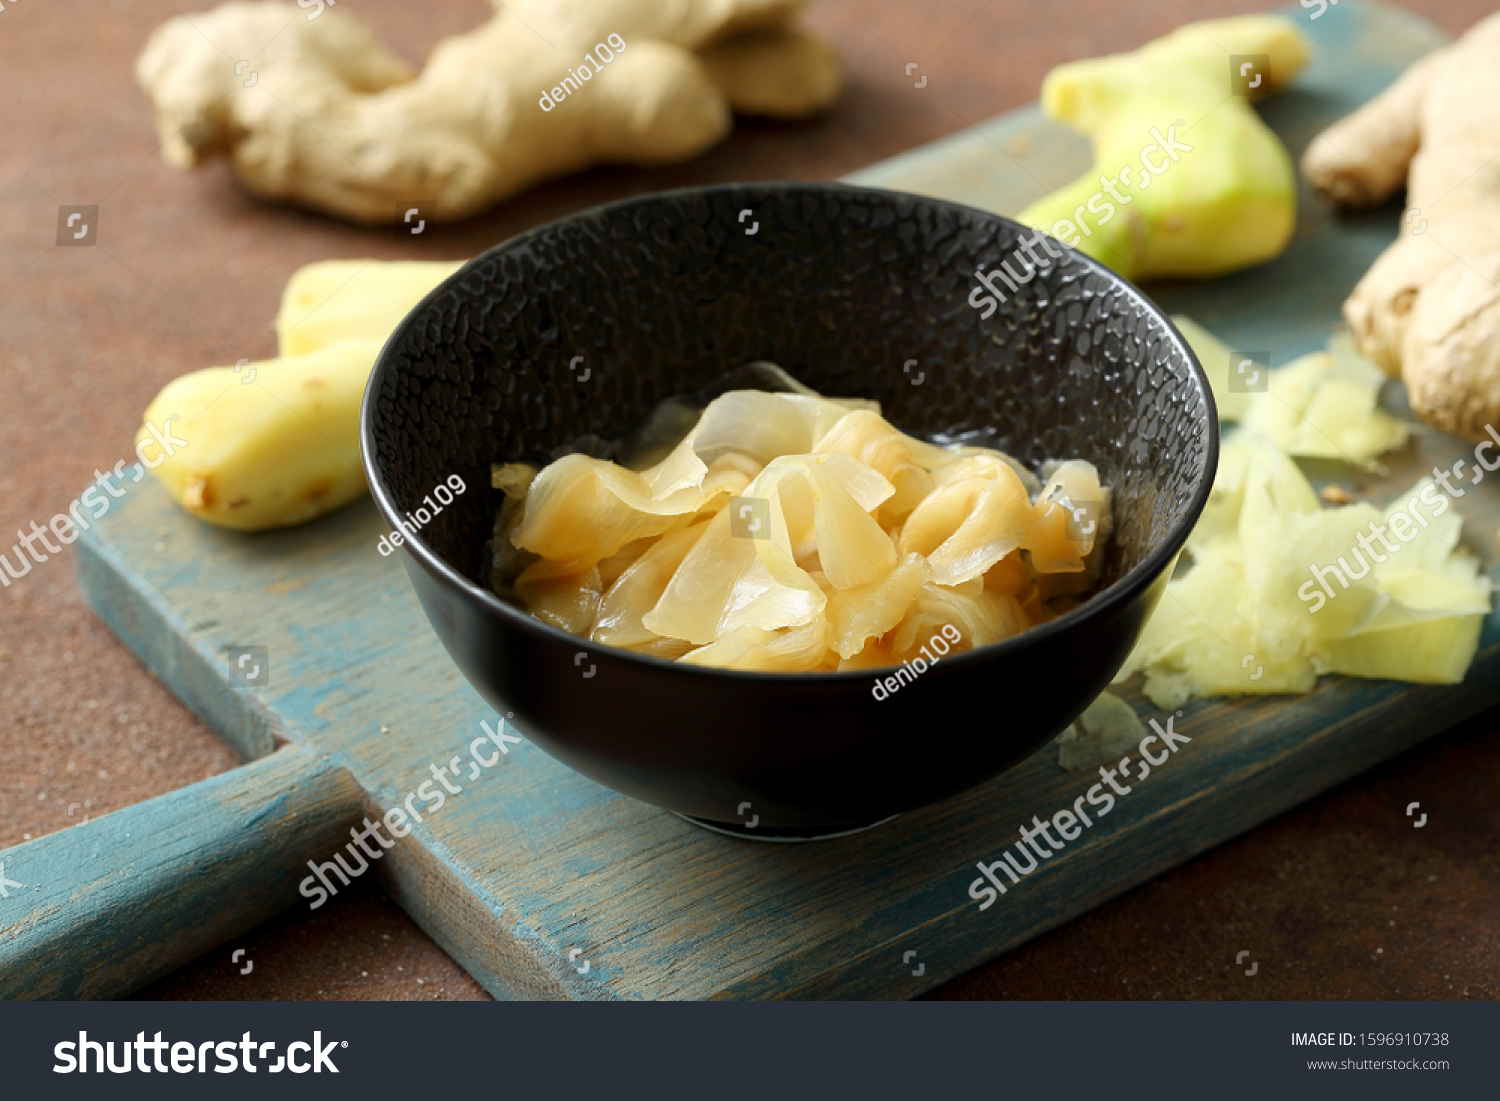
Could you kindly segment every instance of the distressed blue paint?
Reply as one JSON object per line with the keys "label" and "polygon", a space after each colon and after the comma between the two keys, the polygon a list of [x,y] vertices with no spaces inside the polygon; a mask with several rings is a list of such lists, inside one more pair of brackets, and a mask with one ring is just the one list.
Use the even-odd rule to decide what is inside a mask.
{"label": "distressed blue paint", "polygon": [[348,775],[322,764],[305,749],[292,747],[249,766],[15,847],[4,854],[8,878],[23,880],[31,889],[0,900],[0,998],[109,997],[157,976],[278,912],[301,875],[301,859],[324,850],[354,816],[360,792]]}
{"label": "distressed blue paint", "polygon": [[[276,710],[295,716],[298,725],[305,730],[325,730],[330,724],[320,713],[320,707],[332,704],[350,694],[349,686],[340,680],[336,679],[317,686],[301,686],[275,696],[271,704]],[[272,675],[274,679],[275,667],[273,662]]]}

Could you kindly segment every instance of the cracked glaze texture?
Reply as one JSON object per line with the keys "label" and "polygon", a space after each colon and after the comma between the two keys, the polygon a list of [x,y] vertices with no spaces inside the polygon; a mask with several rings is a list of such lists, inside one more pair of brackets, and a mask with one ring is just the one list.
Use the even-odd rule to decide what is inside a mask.
{"label": "cracked glaze texture", "polygon": [[1136,289],[1071,249],[1020,287],[986,321],[969,302],[976,268],[994,269],[1015,252],[1022,229],[1003,218],[939,201],[836,184],[712,187],[629,200],[537,228],[483,254],[446,282],[398,328],[377,372],[370,429],[379,475],[403,512],[456,471],[471,489],[422,529],[421,539],[476,584],[500,494],[488,488],[491,462],[546,461],[554,449],[587,432],[613,440],[659,400],[697,388],[746,361],[771,360],[826,396],[876,398],[891,422],[914,435],[966,439],[1005,450],[1033,468],[1048,458],[1087,458],[1112,488],[1115,526],[1102,580],[1110,584],[1142,561],[1192,509],[1216,426],[1206,387],[1183,341]]}

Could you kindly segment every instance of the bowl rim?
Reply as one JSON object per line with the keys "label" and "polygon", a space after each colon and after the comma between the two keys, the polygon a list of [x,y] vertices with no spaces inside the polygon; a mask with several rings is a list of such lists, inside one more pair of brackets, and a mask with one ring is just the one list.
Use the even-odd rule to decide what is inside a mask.
{"label": "bowl rim", "polygon": [[[766,181],[701,185],[643,193],[575,211],[508,237],[467,261],[424,296],[395,326],[376,358],[361,401],[360,418],[361,456],[369,491],[383,519],[399,532],[399,513],[376,467],[373,434],[374,400],[394,359],[393,350],[438,298],[451,292],[477,262],[530,242],[560,225],[666,200],[738,194],[810,192],[834,195],[876,195],[898,201],[912,201],[1004,223],[1025,234],[1026,227],[1003,215],[943,199],[894,190],[837,182]],[[1180,345],[1203,396],[1207,421],[1203,475],[1183,516],[1168,530],[1164,539],[1112,585],[1055,619],[1000,641],[942,658],[956,667],[989,661],[1044,642],[1093,617],[1104,615],[1135,599],[1180,553],[1203,511],[1215,481],[1220,451],[1220,423],[1210,381],[1192,348],[1165,311],[1128,280],[1100,262],[1054,239],[1076,259],[1119,285],[1139,304],[1154,313]],[[564,642],[586,653],[694,676],[723,677],[775,684],[846,684],[891,676],[901,665],[855,670],[806,672],[764,672],[686,664],[596,642],[542,622],[465,576],[417,535],[403,532],[403,549],[433,577],[540,641]]]}

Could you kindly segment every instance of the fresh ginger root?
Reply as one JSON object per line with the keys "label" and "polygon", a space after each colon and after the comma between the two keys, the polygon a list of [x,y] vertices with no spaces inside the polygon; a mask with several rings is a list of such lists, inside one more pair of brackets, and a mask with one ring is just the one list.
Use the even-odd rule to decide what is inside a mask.
{"label": "fresh ginger root", "polygon": [[[350,503],[367,492],[359,441],[360,407],[374,360],[394,327],[425,295],[460,266],[460,262],[391,262],[343,260],[310,264],[295,273],[285,289],[277,321],[280,354],[272,360],[198,370],[171,381],[145,411],[144,422],[161,425],[175,415],[175,428],[188,443],[152,470],[186,511],[217,525],[248,531],[283,527],[309,521]],[[144,424],[138,439],[150,438]]]}
{"label": "fresh ginger root", "polygon": [[1050,71],[1042,87],[1043,112],[1092,137],[1095,164],[1083,177],[1029,206],[1017,218],[1098,259],[1128,279],[1214,276],[1274,258],[1286,247],[1295,226],[1295,172],[1289,153],[1251,107],[1252,96],[1232,94],[1230,55],[1266,55],[1270,66],[1253,98],[1283,89],[1311,55],[1309,44],[1290,19],[1278,16],[1248,15],[1187,25],[1132,52],[1069,63]]}
{"label": "fresh ginger root", "polygon": [[1406,211],[1398,237],[1373,264],[1343,305],[1344,314],[1360,351],[1392,375],[1404,379],[1412,410],[1428,424],[1475,442],[1486,438],[1485,425],[1500,426],[1500,172],[1500,14],[1477,23],[1457,42],[1418,61],[1386,91],[1315,138],[1301,161],[1304,175],[1323,196],[1349,206],[1380,204],[1406,183]]}
{"label": "fresh ginger root", "polygon": [[362,224],[397,222],[413,201],[436,201],[435,220],[461,220],[539,181],[603,162],[654,164],[691,159],[728,134],[733,112],[798,118],[828,107],[841,89],[841,66],[832,48],[792,23],[804,0],[493,0],[496,16],[475,31],[439,42],[419,75],[340,9],[330,8],[315,18],[286,3],[226,3],[210,12],[171,19],[157,29],[137,62],[136,77],[153,102],[164,158],[184,168],[226,153],[245,187],[262,198],[298,204]]}

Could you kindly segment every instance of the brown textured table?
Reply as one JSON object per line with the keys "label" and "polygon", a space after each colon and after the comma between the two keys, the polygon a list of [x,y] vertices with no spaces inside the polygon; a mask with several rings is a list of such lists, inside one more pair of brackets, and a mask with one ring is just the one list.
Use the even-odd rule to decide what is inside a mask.
{"label": "brown textured table", "polygon": [[[1044,72],[1061,61],[1131,48],[1186,21],[1257,9],[1257,3],[968,0],[812,0],[808,18],[845,57],[848,91],[829,117],[802,125],[742,124],[732,138],[693,164],[657,171],[602,169],[534,192],[468,224],[443,228],[416,247],[317,217],[264,206],[243,195],[222,163],[188,175],[162,165],[148,109],[130,70],[151,28],[187,7],[159,0],[31,0],[7,8],[0,24],[0,91],[7,106],[0,150],[0,533],[61,512],[94,474],[129,456],[140,412],[165,381],[195,367],[267,354],[280,288],[297,265],[334,256],[466,257],[513,233],[573,209],[650,189],[736,179],[830,179],[1035,99]],[[1493,998],[1500,993],[1500,818],[1500,711],[1491,712],[935,991],[937,998]],[[235,757],[143,669],[81,602],[67,553],[0,592],[0,848],[235,767]],[[488,996],[376,889],[364,887],[312,914],[296,909],[140,992],[145,998],[476,999]],[[411,60],[487,14],[479,0],[410,5],[388,0],[346,0],[346,8]],[[55,247],[58,205],[99,203],[99,246],[85,250]],[[1475,0],[1411,0],[1406,4],[1456,35],[1493,7]],[[903,70],[913,60],[930,79],[919,91]],[[1429,817],[1419,830],[1403,812],[1415,800]],[[1233,959],[1243,949],[1258,966],[1251,977]],[[229,960],[234,948],[246,948],[253,972]]]}

